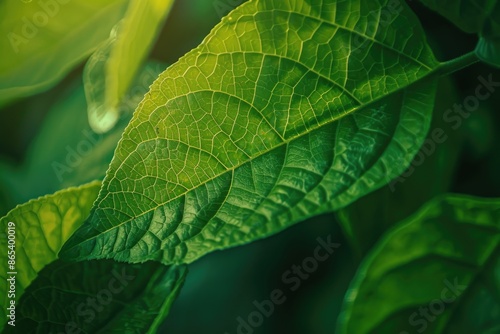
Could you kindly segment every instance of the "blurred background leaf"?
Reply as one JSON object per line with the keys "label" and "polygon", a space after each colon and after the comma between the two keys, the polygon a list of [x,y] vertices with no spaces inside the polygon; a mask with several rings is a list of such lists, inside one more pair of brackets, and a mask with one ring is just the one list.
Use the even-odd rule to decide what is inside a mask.
{"label": "blurred background leaf", "polygon": [[[500,298],[485,298],[484,305],[479,298],[489,294],[485,292],[491,290],[492,295],[498,297],[500,293],[499,261],[500,247],[500,199],[482,199],[465,196],[447,195],[434,200],[425,205],[423,209],[385,234],[361,265],[346,295],[343,311],[339,320],[338,333],[403,333],[428,331],[432,333],[493,333],[500,328]],[[474,307],[481,308],[472,314],[463,314]],[[483,290],[483,294],[472,294],[470,289]],[[456,308],[460,308],[463,318],[454,314]],[[481,313],[479,319],[473,316]],[[449,321],[453,315],[455,322]]]}
{"label": "blurred background leaf", "polygon": [[111,131],[104,134],[97,134],[89,127],[84,90],[82,84],[74,81],[68,88],[64,96],[52,106],[26,154],[24,163],[20,166],[7,162],[0,162],[0,190],[3,194],[5,210],[36,197],[54,192],[67,187],[80,185],[93,180],[102,180],[112,158],[114,151],[124,129],[131,117],[133,112],[145,93],[149,90],[149,86],[167,66],[158,62],[149,62],[139,72],[126,95],[122,99],[119,106],[121,117]]}
{"label": "blurred background leaf", "polygon": [[0,41],[0,49],[2,53],[0,60],[0,106],[8,102],[40,92],[55,84],[60,80],[76,65],[83,60],[107,38],[111,29],[123,16],[127,4],[126,0],[85,0],[57,0],[35,1],[4,0],[0,2],[0,35],[5,36]]}
{"label": "blurred background leaf", "polygon": [[110,130],[119,121],[120,115],[119,103],[129,88],[144,60],[147,56],[173,4],[174,0],[130,0],[125,16],[122,20],[113,30],[109,38],[90,58],[86,65],[84,73],[84,86],[88,104],[89,124],[93,131],[100,133]]}
{"label": "blurred background leaf", "polygon": [[458,0],[454,1],[442,0],[420,0],[421,2],[447,19],[464,31],[468,33],[479,33],[483,35],[487,34],[500,35],[500,3],[496,0]]}

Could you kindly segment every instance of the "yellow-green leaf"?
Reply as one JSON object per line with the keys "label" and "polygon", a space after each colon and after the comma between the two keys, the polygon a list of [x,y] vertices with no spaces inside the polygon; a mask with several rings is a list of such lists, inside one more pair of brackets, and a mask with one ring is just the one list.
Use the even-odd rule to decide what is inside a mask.
{"label": "yellow-green leaf", "polygon": [[37,93],[46,89],[58,82],[70,69],[83,60],[108,37],[111,29],[122,17],[127,4],[126,0],[85,0],[43,0],[35,1],[5,0],[0,2],[0,73],[0,105],[13,99]]}
{"label": "yellow-green leaf", "polygon": [[[12,300],[19,300],[28,285],[36,278],[38,273],[48,264],[57,259],[57,254],[64,243],[69,237],[82,223],[88,215],[93,202],[96,198],[101,184],[100,182],[93,182],[77,188],[69,188],[58,192],[52,195],[47,195],[18,206],[12,210],[5,216],[0,219],[0,229],[2,233],[0,241],[0,251],[6,255],[8,251],[15,251],[15,263],[9,264],[5,256],[0,264],[0,296],[1,300],[0,323],[0,330],[8,319],[6,315],[6,308]],[[7,292],[10,288],[7,278],[15,275],[15,299],[9,298]],[[11,275],[11,271],[17,273]]]}

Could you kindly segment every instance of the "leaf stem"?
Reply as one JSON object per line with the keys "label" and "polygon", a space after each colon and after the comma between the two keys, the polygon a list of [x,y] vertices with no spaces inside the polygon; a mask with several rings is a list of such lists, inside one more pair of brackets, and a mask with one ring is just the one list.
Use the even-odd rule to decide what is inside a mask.
{"label": "leaf stem", "polygon": [[473,51],[468,53],[461,56],[445,62],[442,62],[438,68],[436,69],[436,73],[440,76],[446,76],[451,74],[464,68],[474,64],[480,61],[475,52]]}

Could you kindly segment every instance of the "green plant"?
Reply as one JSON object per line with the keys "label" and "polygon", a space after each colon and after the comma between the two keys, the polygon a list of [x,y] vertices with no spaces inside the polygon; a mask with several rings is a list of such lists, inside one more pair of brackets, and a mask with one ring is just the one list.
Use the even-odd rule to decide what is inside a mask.
{"label": "green plant", "polygon": [[[462,152],[482,157],[488,171],[480,181],[492,183],[487,197],[498,197],[498,139],[498,116],[491,113],[498,87],[500,7],[496,1],[421,1],[464,31],[479,36],[476,49],[439,62],[434,54],[445,49],[431,45],[414,10],[400,0],[249,0],[224,17],[199,45],[170,66],[148,58],[162,42],[161,29],[174,1],[141,0],[96,2],[50,0],[28,4],[12,0],[0,3],[0,30],[7,38],[0,42],[5,53],[0,62],[0,106],[5,111],[51,97],[51,106],[20,167],[4,161],[0,166],[4,216],[1,221],[6,234],[0,243],[5,259],[1,264],[2,326],[5,332],[158,332],[183,283],[190,263],[211,252],[258,241],[309,218],[306,229],[322,214],[334,213],[335,235],[313,237],[316,241],[308,256],[278,276],[283,280],[247,314],[241,314],[226,327],[241,334],[267,329],[262,324],[311,276],[340,252],[349,258],[334,265],[346,270],[349,287],[339,282],[333,290],[335,328],[309,325],[308,332],[369,333],[494,333],[500,331],[500,245],[500,198],[471,197],[480,192],[473,188],[469,195],[445,194],[451,190],[469,189],[454,178]],[[461,79],[472,84],[472,90],[462,89],[449,79],[456,72],[481,62],[481,72]],[[73,74],[82,84],[67,76],[68,88],[62,92],[61,85],[43,95],[28,97],[58,83],[77,63],[90,56],[84,69]],[[243,260],[239,258],[227,262],[228,268]],[[419,4],[415,11],[431,12]],[[207,7],[222,8],[217,1]],[[200,11],[208,5],[200,0]]]}

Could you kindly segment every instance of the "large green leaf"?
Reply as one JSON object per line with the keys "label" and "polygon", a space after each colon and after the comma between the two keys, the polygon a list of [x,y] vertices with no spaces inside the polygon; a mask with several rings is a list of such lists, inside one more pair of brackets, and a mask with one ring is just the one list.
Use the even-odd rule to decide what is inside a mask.
{"label": "large green leaf", "polygon": [[[0,239],[0,248],[5,255],[8,251],[15,251],[15,264],[8,264],[6,257],[0,264],[0,296],[1,300],[0,323],[0,331],[6,321],[6,308],[12,298],[8,297],[8,284],[7,277],[11,277],[10,272],[16,272],[16,293],[15,298],[19,299],[28,285],[36,278],[38,272],[57,258],[57,254],[64,243],[69,237],[81,224],[88,215],[99,190],[101,182],[95,182],[76,188],[70,188],[51,195],[45,196],[16,207],[0,220],[1,231],[4,237]],[[15,240],[15,249],[9,248],[12,244],[8,240]],[[6,235],[15,235],[15,239],[7,239]]]}
{"label": "large green leaf", "polygon": [[17,306],[15,327],[6,326],[6,333],[155,333],[167,314],[184,281],[187,272],[186,267],[168,267],[155,263],[147,263],[139,265],[124,264],[109,260],[68,263],[58,260],[42,270],[37,278],[28,288]]}
{"label": "large green leaf", "polygon": [[480,38],[475,51],[478,57],[482,60],[494,66],[500,67],[500,3],[496,0],[420,0],[427,6],[445,17],[452,22],[458,27],[466,32],[479,34]]}
{"label": "large green leaf", "polygon": [[361,265],[348,293],[345,298],[344,310],[339,323],[339,333],[410,333],[426,331],[430,333],[497,333],[499,329],[500,297],[500,199],[478,199],[460,195],[449,195],[430,202],[415,215],[399,225],[384,237]]}
{"label": "large green leaf", "polygon": [[418,21],[404,3],[394,14],[390,25],[378,25],[378,17],[389,8],[386,1],[359,0],[355,1],[267,1],[246,2],[226,17],[199,46],[162,74],[138,108],[116,151],[99,197],[88,221],[63,247],[63,257],[75,259],[108,258],[124,261],[139,262],[150,259],[171,263],[193,260],[210,251],[240,244],[270,235],[310,216],[340,208],[385,184],[404,170],[422,144],[429,126],[435,93],[435,80],[423,78],[439,66],[427,44]]}
{"label": "large green leaf", "polygon": [[119,104],[132,82],[143,61],[147,55],[174,1],[170,0],[130,0],[128,8],[124,18],[104,45],[92,55],[86,66],[84,80],[89,110],[89,121],[93,130],[99,133],[107,131],[113,127],[120,118],[120,111]]}
{"label": "large green leaf", "polygon": [[49,0],[33,1],[5,0],[0,2],[0,48],[1,52],[0,63],[0,105],[6,101],[40,92],[54,84],[59,80],[74,66],[84,59],[108,37],[112,27],[121,19],[127,4],[126,0],[111,0],[107,1],[95,0]]}

